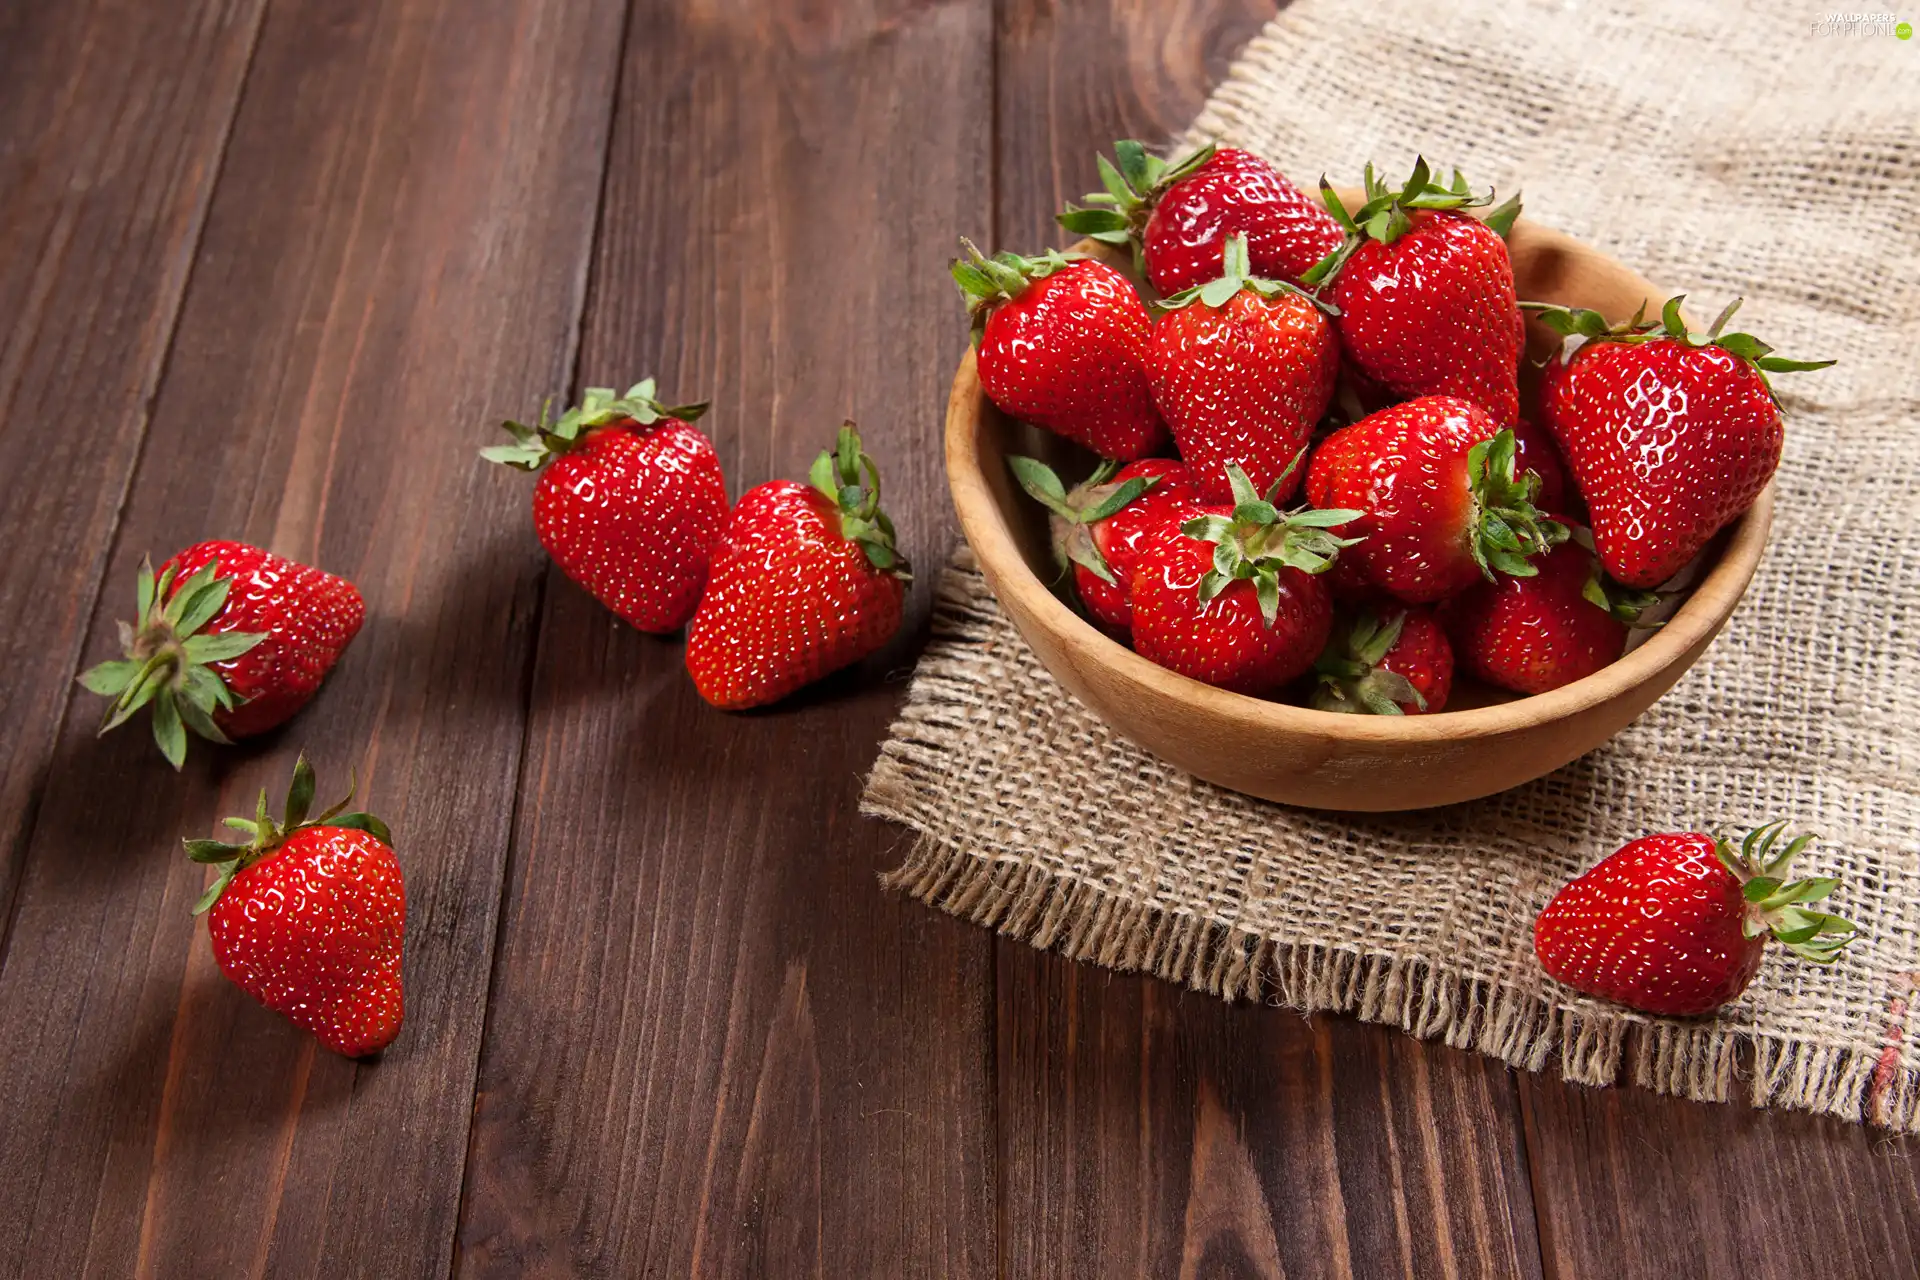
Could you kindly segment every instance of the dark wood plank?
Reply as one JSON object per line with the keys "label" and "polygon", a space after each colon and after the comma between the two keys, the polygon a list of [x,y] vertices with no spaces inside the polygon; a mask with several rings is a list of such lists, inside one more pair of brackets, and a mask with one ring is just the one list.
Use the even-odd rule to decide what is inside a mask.
{"label": "dark wood plank", "polygon": [[1687,1102],[1635,1088],[1587,1089],[1535,1077],[1522,1086],[1546,1275],[1561,1280],[1588,1277],[1628,1280],[1691,1276],[1795,1277],[1825,1274],[1908,1280],[1920,1270],[1920,1144],[1841,1121],[1799,1113]]}
{"label": "dark wood plank", "polygon": [[[727,717],[701,703],[683,672],[681,642],[636,634],[555,574],[542,623],[533,714],[480,1087],[457,1269],[464,1275],[987,1275],[994,1269],[989,938],[878,890],[874,877],[898,858],[886,829],[856,817],[857,791],[895,706],[914,636],[858,670],[769,713]],[[922,573],[908,632],[922,631],[931,580],[952,539],[938,448],[944,390],[966,326],[943,268],[958,233],[989,218],[990,16],[982,2],[707,7],[641,2],[633,14],[580,374],[589,383],[659,372],[668,393],[715,399],[708,418],[734,493],[772,477],[800,475],[844,414],[858,419],[885,474],[888,504]]]}
{"label": "dark wood plank", "polygon": [[72,0],[60,3],[15,3],[0,9],[0,288],[0,453],[8,458],[9,483],[0,486],[0,529],[21,552],[0,559],[0,616],[23,621],[0,631],[0,720],[9,730],[0,741],[0,946],[2,950],[26,832],[40,796],[121,504],[132,472],[260,21],[263,0],[208,0],[160,6],[144,0]]}
{"label": "dark wood plank", "polygon": [[[618,4],[555,0],[389,0],[346,8],[321,0],[286,0],[268,16],[110,572],[113,589],[90,619],[89,657],[107,652],[138,558],[211,535],[240,536],[348,574],[368,597],[369,623],[316,703],[273,740],[225,752],[201,748],[177,778],[136,731],[92,742],[93,707],[71,711],[30,845],[0,995],[10,1054],[0,1099],[0,1275],[435,1275],[449,1263],[524,713],[541,559],[523,533],[525,488],[476,460],[489,417],[568,377],[584,291],[622,21]],[[219,978],[190,907],[204,878],[177,850],[268,783],[278,792],[302,744],[334,787],[357,765],[367,797],[392,823],[408,881],[407,1026],[381,1062],[360,1066],[329,1054]]]}
{"label": "dark wood plank", "polygon": [[[1270,1008],[1234,1008],[1142,978],[1118,977],[1003,942],[997,952],[1003,1245],[1006,1275],[1523,1276],[1539,1273],[1518,1113],[1509,1073],[1497,1064],[1342,1019],[1307,1020]],[[999,59],[999,245],[1024,251],[1059,239],[1050,217],[1061,202],[1096,186],[1092,155],[1122,136],[1164,142],[1185,127],[1240,46],[1274,13],[1275,5],[1236,0],[1161,6],[1085,0],[1075,4],[1012,3],[1002,9]]]}

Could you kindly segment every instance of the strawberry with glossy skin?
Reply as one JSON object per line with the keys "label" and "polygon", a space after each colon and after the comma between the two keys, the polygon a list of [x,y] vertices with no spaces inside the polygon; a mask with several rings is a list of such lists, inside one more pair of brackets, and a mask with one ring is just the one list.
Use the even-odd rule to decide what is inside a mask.
{"label": "strawberry with glossy skin", "polygon": [[1739,845],[1702,833],[1659,833],[1632,841],[1560,890],[1534,923],[1534,949],[1547,974],[1577,990],[1656,1015],[1685,1016],[1708,1012],[1739,996],[1758,972],[1769,933],[1801,958],[1830,965],[1857,932],[1853,923],[1802,905],[1828,897],[1839,882],[1829,877],[1787,881],[1789,864],[1813,838],[1802,835],[1775,852],[1784,822],[1750,832]]}
{"label": "strawberry with glossy skin", "polygon": [[1363,609],[1338,624],[1329,645],[1315,664],[1317,682],[1309,704],[1319,710],[1346,713],[1397,715],[1431,714],[1444,710],[1452,685],[1454,658],[1448,638],[1430,609],[1405,607],[1394,609]]}
{"label": "strawberry with glossy skin", "polygon": [[1539,477],[1516,468],[1517,449],[1512,431],[1499,428],[1479,405],[1458,397],[1428,396],[1384,409],[1333,433],[1315,450],[1305,488],[1314,506],[1359,509],[1364,515],[1341,533],[1364,539],[1346,556],[1375,586],[1408,603],[1432,603],[1499,574],[1527,577],[1536,571],[1529,560],[1567,536],[1567,527],[1543,515],[1535,505]]}
{"label": "strawberry with glossy skin", "polygon": [[1338,309],[1337,326],[1346,356],[1363,374],[1402,398],[1439,394],[1464,397],[1482,406],[1500,427],[1511,427],[1518,418],[1518,369],[1525,334],[1504,236],[1520,208],[1517,196],[1481,221],[1463,211],[1492,198],[1474,196],[1458,171],[1450,187],[1431,181],[1425,160],[1418,160],[1405,188],[1390,192],[1368,166],[1364,182],[1369,201],[1351,215],[1323,179],[1323,199],[1347,233],[1344,243],[1305,274],[1304,283],[1319,288]]}
{"label": "strawberry with glossy skin", "polygon": [[1067,229],[1107,243],[1132,247],[1156,290],[1166,296],[1202,285],[1214,277],[1229,236],[1246,236],[1253,272],[1265,278],[1293,282],[1343,241],[1343,228],[1312,196],[1295,185],[1264,159],[1243,150],[1207,146],[1172,164],[1150,155],[1139,141],[1127,140],[1114,144],[1117,164],[1098,157],[1104,191],[1087,197],[1088,207],[1069,206],[1056,219]]}
{"label": "strawberry with glossy skin", "polygon": [[880,507],[880,474],[862,449],[853,423],[841,427],[834,451],[821,453],[810,472],[811,487],[784,480],[755,486],[737,504],[715,555],[711,582],[689,629],[685,662],[699,692],[712,705],[731,711],[769,704],[880,649],[899,628],[909,568],[896,549],[893,525]]}
{"label": "strawberry with glossy skin", "polygon": [[402,960],[405,919],[405,883],[385,824],[368,813],[343,813],[353,796],[309,820],[315,789],[313,773],[303,756],[297,761],[282,821],[270,819],[263,790],[254,819],[228,818],[225,822],[251,837],[245,846],[191,839],[184,841],[189,858],[219,868],[220,874],[193,910],[207,914],[213,953],[221,972],[264,1006],[286,1016],[333,1051],[352,1058],[379,1052],[397,1036],[403,1016]]}
{"label": "strawberry with glossy skin", "polygon": [[1127,595],[1139,543],[1174,507],[1197,500],[1187,467],[1176,459],[1143,459],[1121,467],[1106,459],[1087,480],[1068,492],[1052,469],[1035,459],[1013,455],[1007,460],[1023,490],[1049,510],[1054,552],[1063,572],[1070,569],[1078,597],[1096,624],[1123,635],[1131,631],[1131,610]]}
{"label": "strawberry with glossy skin", "polygon": [[1483,581],[1439,605],[1440,619],[1451,637],[1460,669],[1489,684],[1523,694],[1541,694],[1592,674],[1622,657],[1631,625],[1658,599],[1648,593],[1627,590],[1607,581],[1583,530],[1534,561],[1539,572],[1526,578],[1498,575],[1494,581]]}
{"label": "strawberry with glossy skin", "polygon": [[356,587],[345,579],[236,541],[207,541],[190,546],[164,562],[158,574],[143,560],[138,579],[137,624],[120,624],[124,658],[99,664],[81,675],[80,682],[91,691],[113,699],[99,732],[104,733],[150,705],[154,739],[177,770],[185,759],[189,732],[217,744],[263,733],[287,721],[310,700],[364,621],[365,605]]}
{"label": "strawberry with glossy skin", "polygon": [[692,425],[708,405],[664,406],[655,399],[655,381],[646,379],[619,396],[609,388],[588,388],[581,404],[550,423],[545,406],[537,424],[504,423],[515,444],[481,449],[486,460],[528,471],[541,471],[533,497],[534,523],[539,540],[563,572],[628,623],[645,632],[666,633],[680,629],[692,615],[706,581],[712,548],[727,515],[725,484],[718,456],[708,438]]}
{"label": "strawberry with glossy skin", "polygon": [[989,259],[963,239],[971,260],[955,260],[950,267],[973,316],[978,376],[986,394],[1002,411],[1079,443],[1104,457],[1125,461],[1151,456],[1165,445],[1168,433],[1154,406],[1144,363],[1153,320],[1130,280],[1106,263],[1049,252],[1035,259],[1004,252]]}
{"label": "strawberry with glossy skin", "polygon": [[1676,296],[1665,305],[1661,321],[1610,327],[1597,312],[1531,305],[1550,326],[1581,343],[1550,362],[1542,386],[1542,411],[1587,502],[1596,544],[1609,573],[1628,586],[1653,587],[1669,579],[1697,555],[1717,532],[1748,509],[1772,477],[1781,456],[1785,428],[1767,374],[1823,368],[1833,361],[1789,361],[1749,334],[1721,332],[1740,302],[1730,305],[1704,335],[1687,331]]}
{"label": "strawberry with glossy skin", "polygon": [[1283,474],[1290,478],[1268,500],[1284,503],[1299,485],[1299,470],[1291,465],[1306,447],[1331,397],[1339,366],[1338,345],[1330,322],[1313,300],[1293,287],[1248,275],[1246,240],[1238,236],[1229,239],[1219,279],[1169,299],[1153,331],[1148,367],[1155,402],[1170,427],[1202,500],[1213,503],[1234,501],[1227,465],[1237,465],[1260,491],[1268,491]]}
{"label": "strawberry with glossy skin", "polygon": [[1231,691],[1257,696],[1269,695],[1311,668],[1324,646],[1332,624],[1331,597],[1319,576],[1346,543],[1329,533],[1327,526],[1352,519],[1354,512],[1301,510],[1282,515],[1237,468],[1231,468],[1237,504],[1192,504],[1173,513],[1141,542],[1130,586],[1134,646],[1141,655],[1173,671]]}

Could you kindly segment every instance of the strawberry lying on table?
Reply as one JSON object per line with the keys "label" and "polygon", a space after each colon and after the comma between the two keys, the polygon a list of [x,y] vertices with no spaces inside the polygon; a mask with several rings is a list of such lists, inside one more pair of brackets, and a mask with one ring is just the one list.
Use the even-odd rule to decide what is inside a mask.
{"label": "strawberry lying on table", "polygon": [[78,677],[87,690],[113,699],[100,731],[113,729],[143,708],[151,708],[152,735],[176,770],[184,763],[189,733],[218,744],[264,733],[287,721],[310,700],[364,621],[365,605],[357,589],[345,579],[239,542],[209,541],[190,546],[164,562],[158,573],[144,561],[138,576],[137,623],[120,625],[125,658],[99,664]]}
{"label": "strawberry lying on table", "polygon": [[190,838],[183,843],[191,860],[219,868],[219,874],[194,909],[207,914],[214,957],[221,971],[253,998],[316,1036],[325,1047],[350,1058],[384,1049],[398,1033],[403,1017],[402,959],[406,910],[404,880],[385,824],[368,813],[344,812],[353,795],[309,819],[315,792],[314,773],[303,756],[297,761],[281,821],[270,818],[263,790],[253,819],[229,818],[224,822],[250,837],[245,846]]}
{"label": "strawberry lying on table", "polygon": [[1728,839],[1698,832],[1656,834],[1632,841],[1560,890],[1537,919],[1534,930],[1535,953],[1549,975],[1578,990],[1652,1014],[1684,1016],[1708,1012],[1739,996],[1758,972],[1769,934],[1802,959],[1830,965],[1858,932],[1851,922],[1805,905],[1827,898],[1839,884],[1834,878],[1786,879],[1791,862],[1814,838],[1803,834],[1778,848],[1784,822],[1753,830],[1737,846]]}

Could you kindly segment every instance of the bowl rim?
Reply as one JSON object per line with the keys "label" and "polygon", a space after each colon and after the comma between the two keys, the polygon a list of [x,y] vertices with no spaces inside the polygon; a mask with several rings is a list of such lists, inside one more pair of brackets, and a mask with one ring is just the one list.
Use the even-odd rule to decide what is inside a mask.
{"label": "bowl rim", "polygon": [[[1551,691],[1469,709],[1403,717],[1351,715],[1267,700],[1221,689],[1161,667],[1105,634],[1062,602],[1029,567],[984,477],[980,435],[992,410],[979,383],[974,346],[969,342],[951,385],[945,431],[945,462],[951,495],[963,534],[997,596],[1011,596],[1016,609],[1053,634],[1087,645],[1118,676],[1189,704],[1198,713],[1231,721],[1250,730],[1337,736],[1358,743],[1414,745],[1514,733],[1572,717],[1623,695],[1704,646],[1732,613],[1764,553],[1770,529],[1775,484],[1771,482],[1735,524],[1719,555],[1675,613],[1640,645],[1600,671]],[[1573,238],[1533,222],[1529,232],[1543,242],[1573,246],[1588,254],[1598,253]]]}

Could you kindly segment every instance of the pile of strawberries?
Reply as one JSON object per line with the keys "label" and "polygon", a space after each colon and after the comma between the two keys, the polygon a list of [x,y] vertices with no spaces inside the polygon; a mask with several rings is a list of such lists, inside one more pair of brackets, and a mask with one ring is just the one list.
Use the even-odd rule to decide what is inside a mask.
{"label": "pile of strawberries", "polygon": [[[1544,692],[1590,675],[1623,655],[1631,628],[1668,582],[1761,493],[1780,459],[1783,425],[1767,374],[1825,365],[1783,359],[1749,334],[1724,332],[1732,306],[1704,333],[1688,330],[1675,297],[1658,318],[1611,325],[1597,313],[1520,301],[1505,239],[1520,208],[1517,197],[1495,208],[1456,172],[1444,183],[1421,160],[1397,190],[1366,170],[1363,203],[1350,211],[1323,178],[1319,201],[1248,152],[1208,148],[1172,165],[1125,141],[1099,162],[1104,189],[1059,216],[1064,227],[1132,251],[1139,281],[1094,255],[979,253],[951,265],[975,319],[978,376],[988,397],[1008,415],[1054,432],[1099,455],[1090,475],[1072,488],[1036,459],[1013,459],[1017,480],[1051,514],[1062,571],[1090,620],[1164,667],[1240,694],[1293,697],[1326,711],[1413,715],[1444,710],[1457,672],[1522,695]],[[1564,339],[1541,371],[1534,404],[1521,397],[1527,309]]]}
{"label": "pile of strawberries", "polygon": [[[532,425],[506,423],[514,443],[481,451],[488,460],[543,473],[534,490],[536,532],[557,565],[618,615],[644,632],[688,631],[685,663],[699,693],[716,707],[737,710],[769,704],[882,648],[899,628],[909,571],[880,502],[880,477],[850,421],[815,461],[807,485],[784,480],[758,485],[729,508],[718,455],[695,424],[706,405],[663,406],[648,379],[625,392],[589,388],[580,406]],[[263,791],[253,818],[227,818],[246,844],[187,839],[187,856],[220,870],[195,912],[208,914],[213,953],[221,970],[248,993],[349,1057],[379,1052],[399,1033],[403,1012],[404,879],[386,825],[371,814],[343,812],[352,798],[310,819],[316,779],[302,756],[278,822]],[[190,735],[221,744],[276,729],[309,702],[364,622],[366,605],[352,582],[242,543],[209,540],[139,572],[135,623],[120,628],[124,656],[87,670],[80,683],[111,700],[101,732],[149,710],[155,741],[175,769],[184,762]]]}

